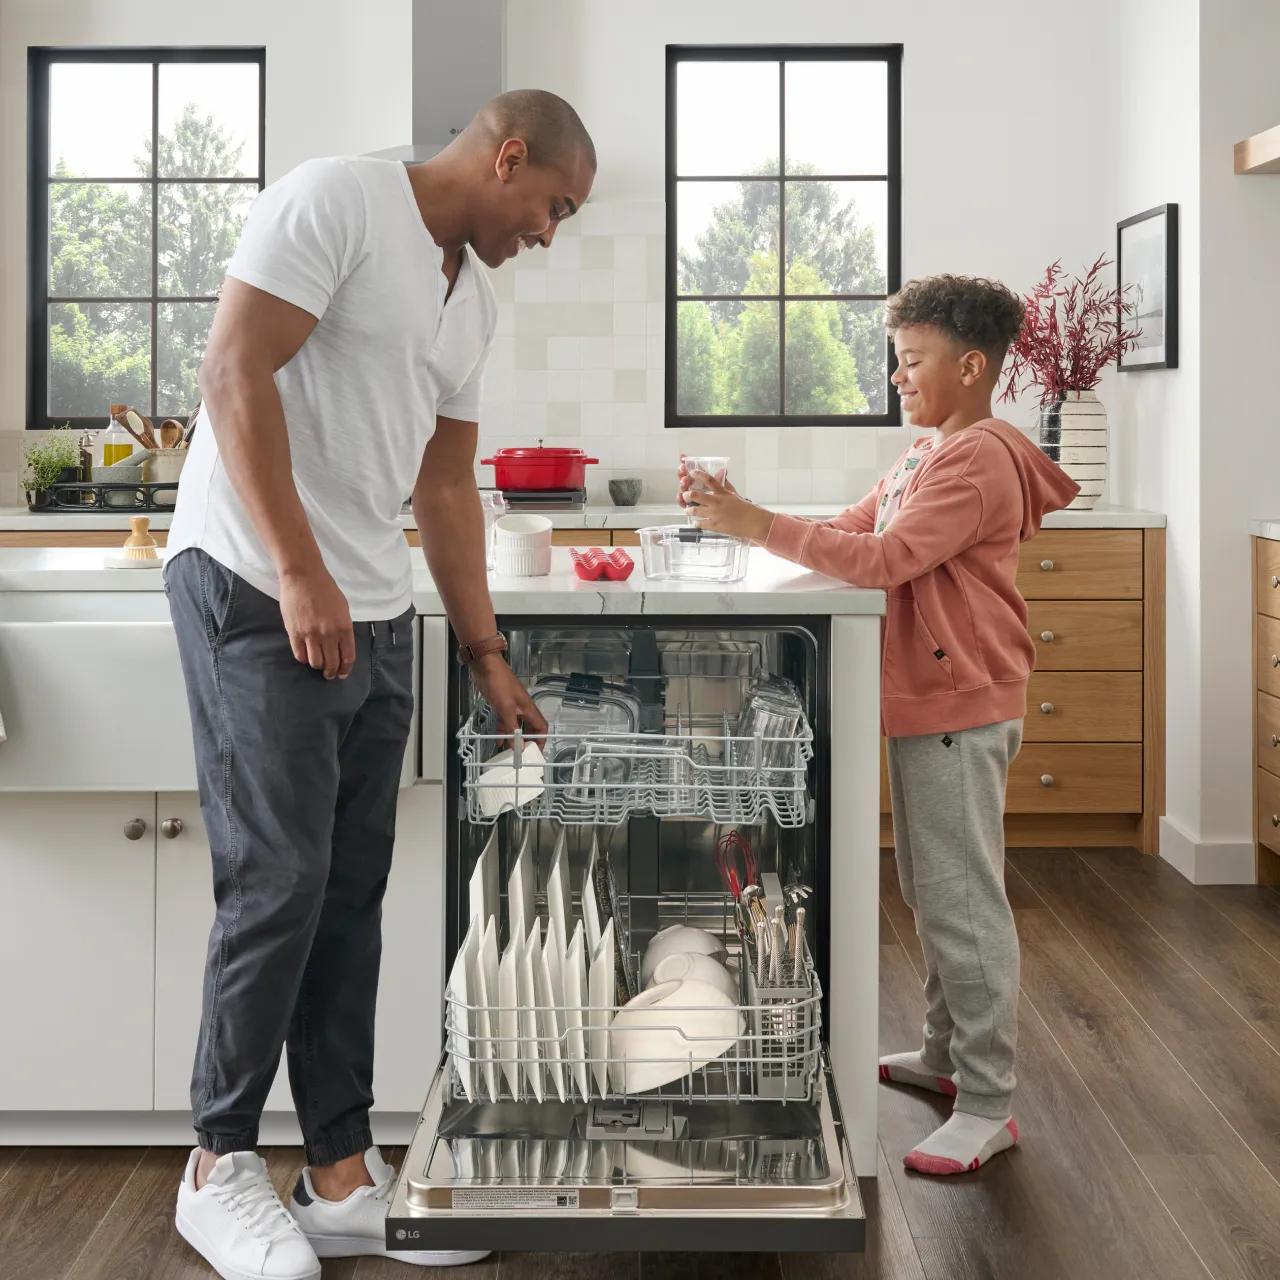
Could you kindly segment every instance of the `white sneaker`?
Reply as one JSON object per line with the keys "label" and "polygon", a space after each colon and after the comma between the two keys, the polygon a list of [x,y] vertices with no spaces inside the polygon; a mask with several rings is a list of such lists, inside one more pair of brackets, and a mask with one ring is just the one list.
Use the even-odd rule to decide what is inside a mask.
{"label": "white sneaker", "polygon": [[276,1193],[261,1157],[249,1151],[220,1155],[202,1188],[196,1189],[195,1172],[201,1149],[195,1148],[190,1155],[179,1189],[175,1224],[182,1237],[226,1280],[319,1280],[322,1271],[316,1253]]}
{"label": "white sneaker", "polygon": [[396,1171],[383,1160],[379,1148],[375,1146],[365,1152],[365,1165],[376,1185],[358,1187],[341,1202],[324,1199],[314,1190],[309,1167],[304,1168],[289,1202],[289,1208],[319,1258],[359,1256],[383,1256],[414,1265],[439,1267],[469,1264],[484,1259],[491,1251],[388,1251],[385,1240],[385,1221],[396,1178]]}

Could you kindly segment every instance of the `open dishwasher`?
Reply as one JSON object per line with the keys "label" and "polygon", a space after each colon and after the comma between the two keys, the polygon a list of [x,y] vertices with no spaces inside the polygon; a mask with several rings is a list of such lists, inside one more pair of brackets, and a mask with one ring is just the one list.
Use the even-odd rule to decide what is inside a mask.
{"label": "open dishwasher", "polygon": [[[386,1223],[389,1249],[420,1249],[853,1251],[864,1248],[864,1214],[826,1047],[830,913],[828,619],[735,621],[732,630],[681,620],[590,620],[551,625],[544,619],[503,619],[512,666],[530,688],[551,726],[543,742],[500,736],[492,714],[455,663],[447,705],[459,732],[448,770],[445,874],[446,1046],[404,1163]],[[703,966],[712,958],[728,981],[659,980]],[[694,962],[679,959],[690,939],[704,954]]]}

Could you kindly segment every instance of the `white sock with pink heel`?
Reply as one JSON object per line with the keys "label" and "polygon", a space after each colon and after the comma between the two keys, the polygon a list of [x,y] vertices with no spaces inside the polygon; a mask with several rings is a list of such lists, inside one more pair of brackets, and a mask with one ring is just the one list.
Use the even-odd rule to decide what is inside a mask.
{"label": "white sock with pink heel", "polygon": [[994,1155],[1014,1145],[1018,1140],[1018,1126],[1012,1118],[992,1119],[955,1111],[948,1121],[904,1157],[904,1167],[917,1172],[936,1175],[949,1175],[976,1170]]}
{"label": "white sock with pink heel", "polygon": [[954,1098],[958,1090],[948,1074],[940,1074],[927,1066],[920,1051],[883,1055],[879,1060],[879,1076],[882,1081],[898,1083],[922,1088]]}

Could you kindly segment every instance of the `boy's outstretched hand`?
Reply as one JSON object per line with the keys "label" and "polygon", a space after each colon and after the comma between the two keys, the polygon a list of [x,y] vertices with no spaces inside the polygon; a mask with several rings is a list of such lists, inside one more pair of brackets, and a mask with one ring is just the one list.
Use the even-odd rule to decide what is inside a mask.
{"label": "boy's outstretched hand", "polygon": [[705,472],[688,472],[682,460],[678,474],[680,479],[679,498],[681,506],[687,510],[698,527],[762,543],[767,539],[773,520],[773,513],[742,498],[728,481],[720,481]]}

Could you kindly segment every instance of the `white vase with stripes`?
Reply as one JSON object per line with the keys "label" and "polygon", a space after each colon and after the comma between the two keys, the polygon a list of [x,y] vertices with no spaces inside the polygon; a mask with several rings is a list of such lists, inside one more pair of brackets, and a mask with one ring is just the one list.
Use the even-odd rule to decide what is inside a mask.
{"label": "white vase with stripes", "polygon": [[1080,487],[1080,492],[1067,509],[1088,509],[1094,507],[1103,494],[1107,477],[1109,427],[1106,411],[1094,391],[1068,391],[1039,411],[1040,446],[1047,455],[1061,466]]}

